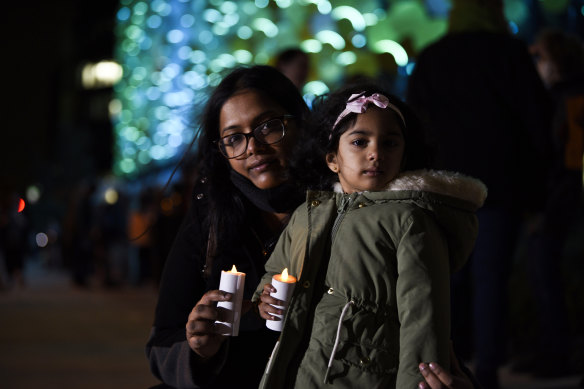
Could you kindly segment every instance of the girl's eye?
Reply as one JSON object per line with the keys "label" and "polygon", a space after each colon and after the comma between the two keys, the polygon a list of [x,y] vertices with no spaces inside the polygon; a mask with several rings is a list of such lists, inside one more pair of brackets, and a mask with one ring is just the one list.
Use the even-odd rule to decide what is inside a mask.
{"label": "girl's eye", "polygon": [[350,143],[356,146],[361,147],[365,145],[366,145],[366,141],[367,140],[358,138],[359,139],[355,139]]}

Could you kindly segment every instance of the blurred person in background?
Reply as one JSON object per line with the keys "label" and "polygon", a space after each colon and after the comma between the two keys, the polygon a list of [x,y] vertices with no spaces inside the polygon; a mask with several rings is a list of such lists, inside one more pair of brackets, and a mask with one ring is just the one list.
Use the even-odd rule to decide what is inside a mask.
{"label": "blurred person in background", "polygon": [[4,261],[0,265],[6,273],[0,279],[0,289],[5,288],[10,288],[14,286],[24,287],[25,283],[24,274],[23,274],[25,257],[28,250],[27,246],[28,242],[29,224],[23,209],[19,209],[21,200],[16,192],[3,192],[0,198],[0,261]]}
{"label": "blurred person in background", "polygon": [[291,48],[281,51],[277,56],[275,62],[275,67],[292,81],[299,91],[301,91],[306,82],[310,66],[310,62],[308,54],[299,48]]}
{"label": "blurred person in background", "polygon": [[169,193],[164,193],[161,189],[157,194],[159,206],[157,208],[156,220],[152,232],[155,237],[156,243],[153,255],[153,279],[157,287],[159,285],[166,257],[171,248],[184,216],[188,210],[192,188],[190,181],[190,177],[183,176],[179,182],[173,184]]}
{"label": "blurred person in background", "polygon": [[584,48],[579,38],[557,29],[545,29],[538,34],[530,49],[535,61],[538,72],[553,97],[554,116],[550,130],[552,148],[552,158],[548,177],[542,183],[547,191],[547,203],[541,219],[532,229],[528,245],[529,261],[528,269],[537,311],[539,327],[537,350],[515,366],[516,370],[529,372],[539,377],[550,377],[566,375],[574,371],[572,342],[567,313],[561,268],[565,242],[582,208],[582,171],[584,152]]}
{"label": "blurred person in background", "polygon": [[94,223],[91,234],[93,241],[93,256],[96,281],[101,285],[105,287],[119,287],[125,277],[126,268],[125,263],[127,256],[125,248],[127,239],[126,230],[127,219],[126,200],[126,196],[119,190],[113,190],[116,194],[112,199],[100,198],[94,208]]}
{"label": "blurred person in background", "polygon": [[89,286],[89,280],[94,271],[94,252],[96,237],[94,203],[94,197],[97,187],[94,180],[80,182],[75,189],[75,195],[71,197],[68,207],[63,225],[63,253],[65,265],[70,269],[73,283],[75,286],[84,288]]}
{"label": "blurred person in background", "polygon": [[[153,270],[156,252],[156,241],[153,227],[157,221],[157,198],[154,188],[147,188],[142,189],[138,197],[138,203],[136,207],[129,212],[127,227],[127,232],[129,240],[130,260],[130,279],[132,284],[137,285],[141,285],[148,281],[153,281],[154,274]],[[159,280],[155,280],[156,285]]]}
{"label": "blurred person in background", "polygon": [[503,11],[503,0],[454,0],[450,13],[448,34],[421,52],[409,82],[407,100],[427,124],[436,145],[438,168],[458,171],[478,178],[486,184],[489,191],[484,207],[478,211],[479,233],[473,256],[463,270],[453,276],[452,335],[456,354],[467,359],[476,357],[476,376],[485,389],[499,388],[498,369],[507,358],[507,319],[508,293],[507,286],[519,231],[525,215],[541,212],[545,200],[548,136],[552,108],[548,93],[537,73],[526,44],[510,35]]}

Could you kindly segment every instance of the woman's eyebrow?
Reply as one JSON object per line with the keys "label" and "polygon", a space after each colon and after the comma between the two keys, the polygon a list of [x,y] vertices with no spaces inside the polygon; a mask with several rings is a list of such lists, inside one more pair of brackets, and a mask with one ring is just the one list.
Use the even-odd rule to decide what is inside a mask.
{"label": "woman's eyebrow", "polygon": [[231,125],[226,127],[221,130],[221,134],[222,136],[225,132],[241,128],[241,126],[239,125]]}
{"label": "woman's eyebrow", "polygon": [[[275,112],[277,111],[270,110],[261,113],[254,118],[251,122],[253,127],[257,126],[263,122],[275,117],[282,115],[282,114]],[[221,129],[221,134],[224,134],[225,132],[233,130],[242,128],[243,127],[239,124],[233,124]]]}

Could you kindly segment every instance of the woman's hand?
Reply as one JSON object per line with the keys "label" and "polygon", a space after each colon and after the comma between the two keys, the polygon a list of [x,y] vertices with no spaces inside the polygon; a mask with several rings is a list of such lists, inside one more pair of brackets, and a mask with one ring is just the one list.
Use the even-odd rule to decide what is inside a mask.
{"label": "woman's hand", "polygon": [[451,358],[451,374],[442,368],[438,363],[432,362],[428,364],[424,363],[420,363],[419,368],[426,381],[424,382],[420,382],[418,386],[421,389],[473,389],[474,387],[471,381],[461,368],[451,345],[450,360]]}
{"label": "woman's hand", "polygon": [[215,325],[215,321],[226,321],[226,311],[216,307],[216,303],[222,301],[230,301],[233,295],[217,290],[213,290],[204,294],[198,303],[194,307],[189,315],[186,327],[186,338],[191,349],[202,358],[205,359],[212,357],[218,352],[225,337],[216,333]]}
{"label": "woman's hand", "polygon": [[285,303],[269,295],[277,290],[269,283],[264,285],[263,291],[260,297],[261,302],[258,306],[258,310],[261,317],[266,320],[281,320],[273,315],[275,314],[282,315],[284,311],[271,305],[276,305],[283,306]]}

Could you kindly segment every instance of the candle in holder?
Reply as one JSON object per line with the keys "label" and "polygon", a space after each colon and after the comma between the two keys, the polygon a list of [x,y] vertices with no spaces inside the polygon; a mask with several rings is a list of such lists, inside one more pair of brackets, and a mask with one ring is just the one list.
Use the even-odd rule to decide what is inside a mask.
{"label": "candle in holder", "polygon": [[225,322],[221,321],[215,321],[217,333],[227,336],[238,336],[244,287],[245,279],[245,273],[238,272],[234,264],[230,271],[222,271],[220,281],[219,290],[232,294],[232,298],[231,301],[221,301],[217,303],[217,308],[222,308],[227,311],[227,317]]}
{"label": "candle in holder", "polygon": [[284,304],[283,306],[275,305],[271,305],[284,311],[282,315],[272,314],[279,319],[280,320],[266,320],[266,326],[270,329],[276,331],[282,331],[283,321],[288,303],[292,295],[297,280],[295,276],[288,275],[288,270],[286,267],[281,274],[277,274],[272,277],[272,286],[276,289],[276,293],[270,293],[270,296],[282,301]]}

